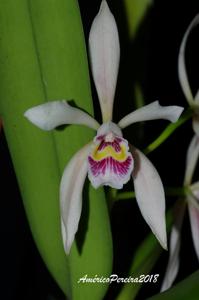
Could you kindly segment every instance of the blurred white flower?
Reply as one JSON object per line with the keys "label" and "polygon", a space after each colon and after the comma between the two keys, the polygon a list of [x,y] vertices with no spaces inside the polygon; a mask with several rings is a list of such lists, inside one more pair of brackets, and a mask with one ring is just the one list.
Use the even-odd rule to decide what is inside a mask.
{"label": "blurred white flower", "polygon": [[188,39],[191,32],[199,23],[199,14],[197,14],[188,27],[183,37],[180,48],[179,52],[178,61],[178,74],[180,83],[185,97],[187,101],[192,108],[194,112],[193,123],[193,129],[198,136],[199,136],[199,89],[197,92],[194,97],[189,83],[186,67],[185,60],[185,52]]}
{"label": "blurred white flower", "polygon": [[161,290],[162,291],[166,290],[171,287],[177,275],[179,268],[179,255],[181,239],[181,230],[186,207],[188,207],[189,216],[190,220],[193,242],[196,254],[199,261],[199,182],[193,183],[192,182],[193,175],[196,167],[199,155],[199,137],[196,135],[194,135],[189,146],[187,153],[185,172],[184,181],[184,185],[188,191],[187,196],[183,199],[179,199],[174,214],[174,223],[171,231],[170,240],[170,253],[169,260],[166,271]]}

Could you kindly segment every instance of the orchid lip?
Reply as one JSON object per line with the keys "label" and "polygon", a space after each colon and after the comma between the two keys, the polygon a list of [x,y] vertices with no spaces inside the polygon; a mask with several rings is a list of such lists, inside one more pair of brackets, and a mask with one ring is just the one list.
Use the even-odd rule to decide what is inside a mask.
{"label": "orchid lip", "polygon": [[120,128],[115,124],[111,122],[109,122],[102,125],[98,130],[97,135],[94,139],[88,159],[88,176],[93,186],[96,188],[103,185],[107,185],[117,189],[121,189],[125,183],[129,181],[131,174],[133,170],[134,162],[132,155],[128,150],[129,150],[128,142],[123,138]]}

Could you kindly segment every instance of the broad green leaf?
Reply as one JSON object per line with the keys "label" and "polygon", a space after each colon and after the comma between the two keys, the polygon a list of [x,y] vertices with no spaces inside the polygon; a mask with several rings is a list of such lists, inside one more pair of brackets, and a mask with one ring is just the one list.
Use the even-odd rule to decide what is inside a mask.
{"label": "broad green leaf", "polygon": [[112,248],[110,230],[107,209],[103,190],[94,191],[90,186],[85,192],[84,209],[77,240],[77,246],[73,245],[71,255],[67,258],[64,252],[61,239],[59,213],[59,183],[62,171],[67,162],[78,149],[92,138],[93,134],[91,130],[80,126],[68,126],[64,129],[51,132],[44,132],[30,124],[23,116],[24,111],[33,106],[47,101],[59,99],[73,100],[75,104],[92,113],[92,105],[85,48],[82,28],[77,1],[73,0],[8,0],[0,2],[0,110],[9,147],[30,225],[35,240],[41,254],[50,271],[64,292],[73,299],[87,299],[91,292],[94,299],[102,299],[107,287],[103,285],[78,284],[77,280],[85,274],[92,276],[96,274],[105,276],[110,273],[112,260]]}
{"label": "broad green leaf", "polygon": [[128,26],[129,30],[129,34],[131,38],[135,38],[133,37],[135,36],[139,26],[147,11],[151,4],[152,5],[153,4],[153,0],[124,0],[127,18]]}
{"label": "broad green leaf", "polygon": [[149,298],[151,300],[188,300],[186,299],[194,300],[198,300],[199,298],[199,284],[198,286],[199,280],[199,271],[197,271],[195,272],[184,280],[177,284],[172,288],[164,292]]}
{"label": "broad green leaf", "polygon": [[[140,275],[145,274],[149,274],[150,276],[150,272],[154,266],[160,256],[161,252],[162,254],[162,249],[152,233],[151,232],[138,248],[134,256],[130,271],[129,272],[129,276],[133,277],[134,278],[140,278]],[[142,283],[135,282],[137,283],[133,283],[125,284],[121,290],[117,298],[117,300],[122,300],[135,299],[136,296],[138,292],[142,286]]]}
{"label": "broad green leaf", "polygon": [[[144,274],[147,275],[152,275],[154,274],[150,274],[155,264],[159,258],[163,250],[163,249],[160,245],[155,237],[151,232],[143,241],[136,250],[132,263],[130,268],[129,275],[130,276],[134,278],[140,278],[140,275]],[[130,300],[136,299],[136,297],[139,291],[142,286],[142,283],[140,283],[136,282],[136,283],[125,284],[118,295],[116,300],[127,300],[132,299]],[[169,210],[167,214],[167,230],[170,230],[172,223],[172,217],[171,210]]]}

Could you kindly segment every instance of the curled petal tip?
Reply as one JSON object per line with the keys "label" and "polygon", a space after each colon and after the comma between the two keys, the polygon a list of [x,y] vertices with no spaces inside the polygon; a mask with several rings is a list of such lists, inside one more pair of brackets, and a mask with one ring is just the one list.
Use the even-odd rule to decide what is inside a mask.
{"label": "curled petal tip", "polygon": [[60,125],[69,124],[78,124],[85,125],[96,130],[99,126],[96,120],[83,111],[75,107],[70,106],[65,100],[58,100],[56,101],[51,101],[34,107],[27,110],[24,115],[27,119],[35,125],[44,130],[48,131],[53,129]]}
{"label": "curled petal tip", "polygon": [[48,121],[47,124],[44,120],[46,119],[46,113],[44,108],[43,105],[39,105],[29,109],[24,113],[24,117],[25,117],[32,123],[38,127],[44,130],[48,131],[52,129]]}
{"label": "curled petal tip", "polygon": [[158,101],[155,101],[134,111],[126,116],[122,119],[120,121],[118,124],[120,128],[124,128],[132,124],[137,122],[153,120],[162,119],[168,120],[172,122],[176,122],[180,116],[184,109],[185,108],[183,108],[179,106],[161,106]]}
{"label": "curled petal tip", "polygon": [[188,27],[183,37],[180,47],[178,58],[178,71],[179,81],[184,94],[187,100],[190,105],[194,105],[195,100],[192,93],[189,82],[187,74],[186,66],[185,61],[185,51],[188,38],[193,28],[199,24],[199,14],[197,14]]}
{"label": "curled petal tip", "polygon": [[[175,123],[179,118],[184,110],[184,108],[179,106],[170,106],[171,110],[172,110],[170,114],[170,118],[168,117],[169,120],[173,123]],[[169,109],[169,106],[168,107]]]}

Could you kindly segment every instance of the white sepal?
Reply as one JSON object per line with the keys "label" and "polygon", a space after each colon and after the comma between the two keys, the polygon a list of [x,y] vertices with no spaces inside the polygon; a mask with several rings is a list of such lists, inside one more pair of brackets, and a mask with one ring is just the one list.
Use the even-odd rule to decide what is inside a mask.
{"label": "white sepal", "polygon": [[180,260],[179,256],[181,241],[181,229],[185,211],[185,202],[184,202],[180,199],[177,203],[174,213],[174,221],[175,219],[173,226],[171,230],[170,238],[169,255],[169,260],[166,271],[161,288],[162,292],[170,288],[172,285],[177,275],[179,268],[179,264]]}
{"label": "white sepal", "polygon": [[99,126],[98,122],[86,113],[79,109],[71,106],[64,100],[56,100],[58,101],[53,101],[42,104],[29,109],[24,113],[24,116],[35,125],[44,130],[48,131],[53,129],[60,125],[69,124],[78,124],[85,125],[96,130],[97,130]]}
{"label": "white sepal", "polygon": [[[190,33],[195,26],[199,24],[199,13],[192,21],[188,27],[183,37],[183,39],[181,43],[178,59],[178,74],[181,87],[187,100],[190,105],[194,105],[195,100],[191,91],[190,85],[188,79],[185,61],[185,52],[187,41],[188,38]],[[196,98],[198,97],[197,95]]]}
{"label": "white sepal", "polygon": [[194,98],[196,106],[198,103],[199,105],[199,88],[195,96],[195,98]]}
{"label": "white sepal", "polygon": [[192,235],[193,241],[194,246],[195,250],[198,260],[199,260],[199,189],[192,192],[194,193],[195,198],[191,199],[192,197],[193,196],[188,196],[187,203],[188,201],[188,207],[190,222]]}
{"label": "white sepal", "polygon": [[123,118],[122,118],[118,124],[120,128],[124,128],[134,123],[144,121],[160,119],[164,119],[168,120],[172,122],[176,122],[180,116],[183,110],[183,108],[179,106],[161,106],[158,101],[155,101],[134,111]]}
{"label": "white sepal", "polygon": [[161,179],[155,168],[145,155],[137,149],[134,148],[132,152],[135,162],[135,168],[133,174],[134,185],[135,193],[138,205],[143,216],[145,220],[160,243],[163,248],[167,249],[166,223],[165,216],[165,198],[164,191]]}
{"label": "white sepal", "polygon": [[198,113],[193,116],[192,126],[195,133],[199,138],[199,114]]}
{"label": "white sepal", "polygon": [[106,1],[103,0],[99,11],[92,24],[89,37],[90,56],[92,73],[97,91],[100,103],[103,118],[103,122],[111,121],[115,91],[117,79],[119,65],[120,51],[119,40],[117,26],[114,17],[111,12],[108,6]]}
{"label": "white sepal", "polygon": [[186,160],[185,173],[184,181],[184,185],[188,186],[189,185],[190,185],[192,180],[193,174],[195,170],[197,162],[199,155],[199,137],[196,135],[194,135],[192,139],[188,148]]}
{"label": "white sepal", "polygon": [[87,173],[88,169],[87,162],[87,157],[90,150],[90,144],[88,144],[74,155],[67,165],[63,173],[60,186],[60,202],[61,216],[62,236],[65,250],[68,255],[72,244],[74,240],[75,235],[77,231],[80,217],[82,208],[82,193],[83,187]]}

